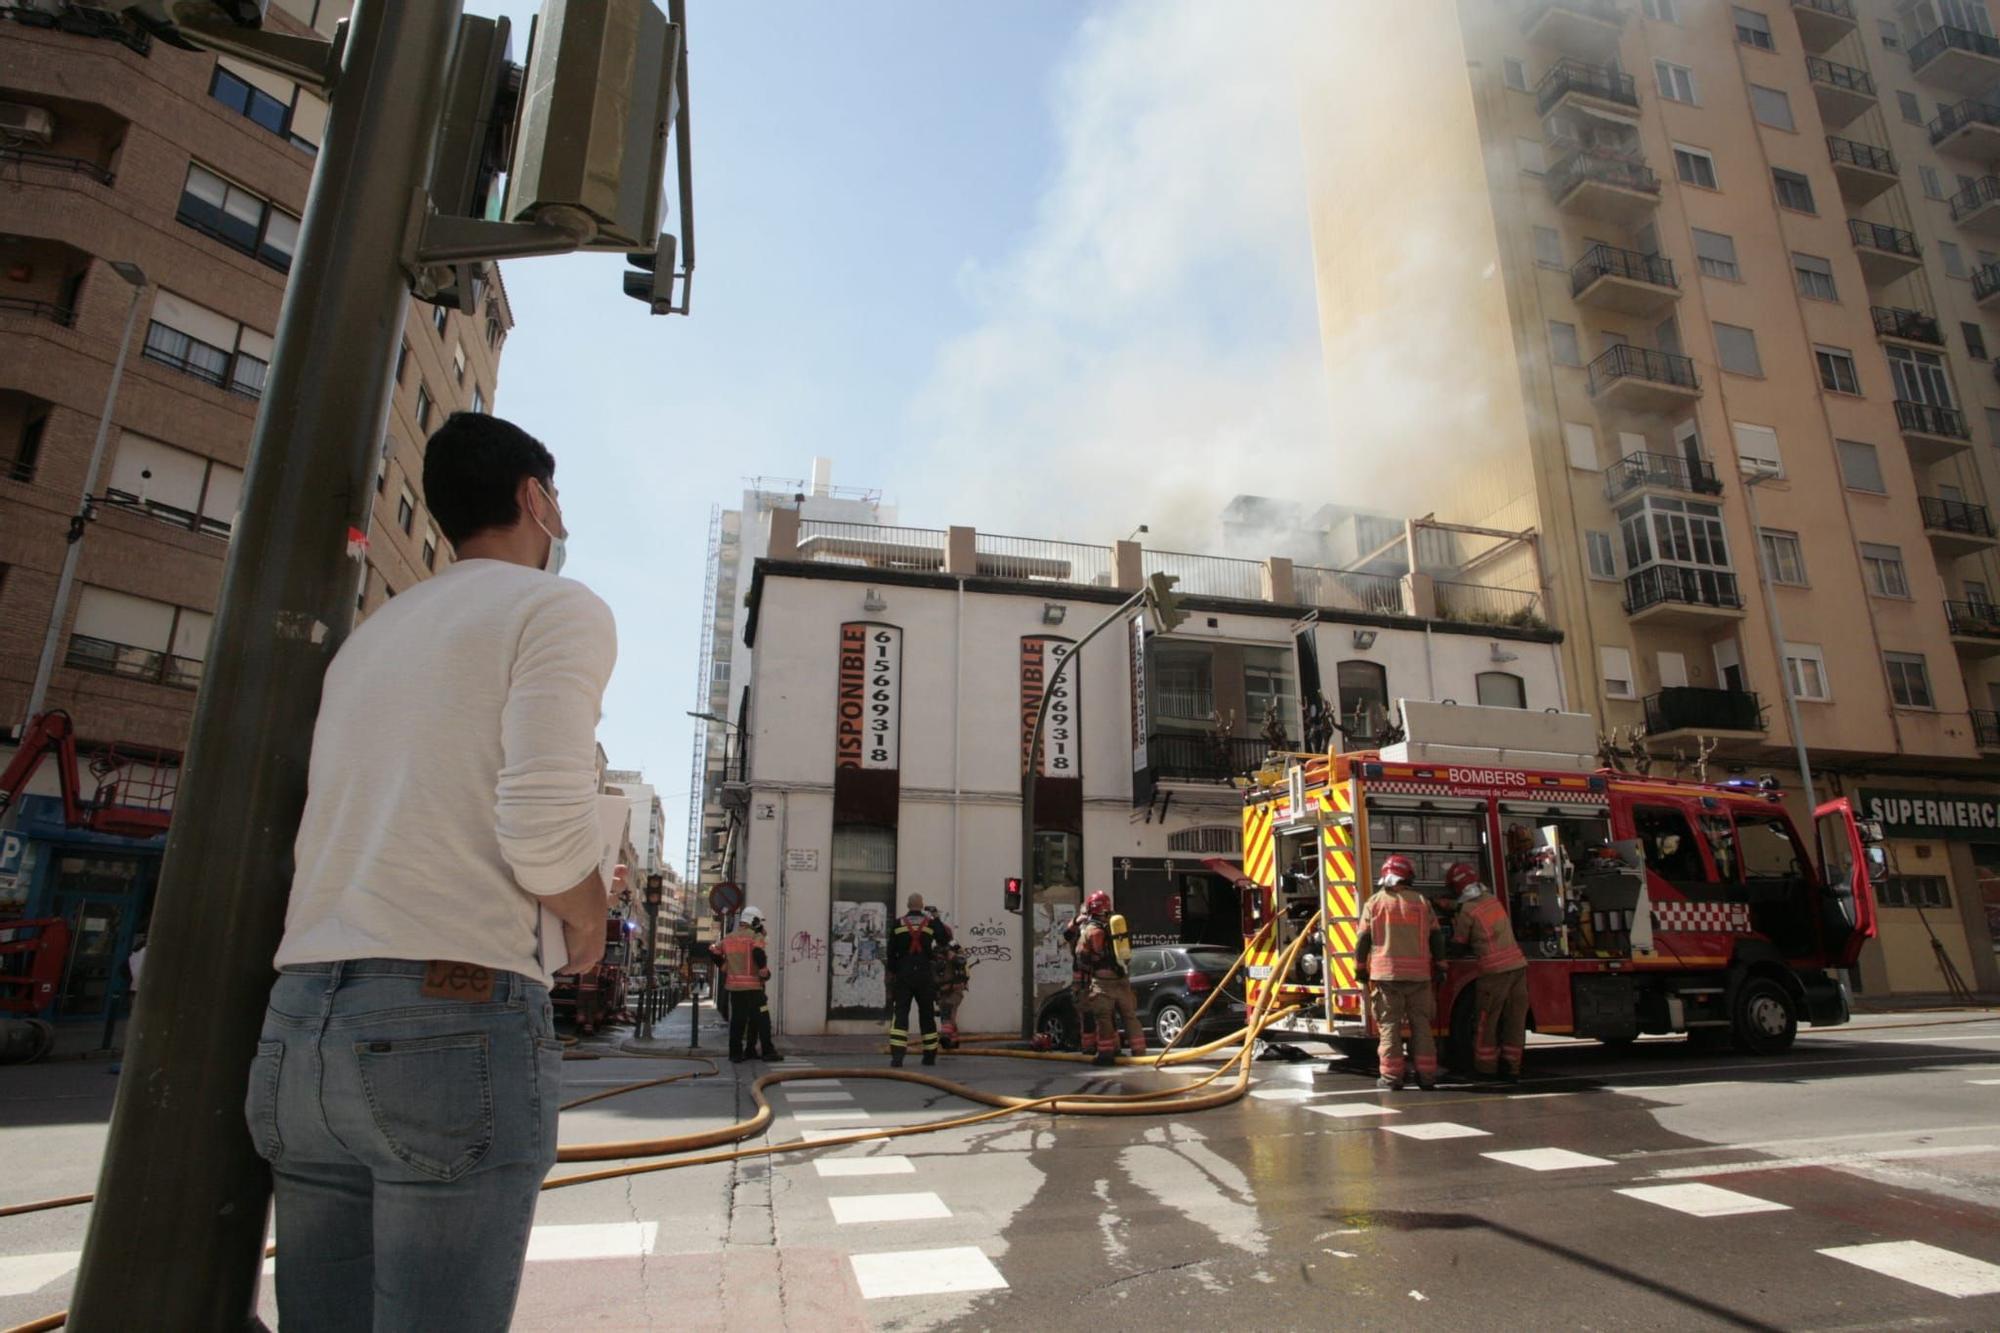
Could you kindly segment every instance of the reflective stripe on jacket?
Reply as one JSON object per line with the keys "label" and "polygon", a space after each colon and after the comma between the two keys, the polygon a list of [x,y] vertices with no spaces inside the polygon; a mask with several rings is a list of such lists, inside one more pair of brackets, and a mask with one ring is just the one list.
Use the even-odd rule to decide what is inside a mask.
{"label": "reflective stripe on jacket", "polygon": [[1453,938],[1460,943],[1471,943],[1482,973],[1497,973],[1525,968],[1526,959],[1515,938],[1506,910],[1492,894],[1483,894],[1472,902],[1461,906],[1453,930]]}
{"label": "reflective stripe on jacket", "polygon": [[740,930],[725,937],[718,946],[722,955],[725,988],[732,991],[762,989],[769,970],[757,968],[754,954],[761,946],[757,937],[746,930]]}
{"label": "reflective stripe on jacket", "polygon": [[1431,937],[1436,929],[1435,917],[1425,897],[1411,889],[1380,890],[1370,897],[1364,909],[1364,926],[1373,944],[1367,968],[1372,981],[1409,980],[1429,980],[1432,972]]}

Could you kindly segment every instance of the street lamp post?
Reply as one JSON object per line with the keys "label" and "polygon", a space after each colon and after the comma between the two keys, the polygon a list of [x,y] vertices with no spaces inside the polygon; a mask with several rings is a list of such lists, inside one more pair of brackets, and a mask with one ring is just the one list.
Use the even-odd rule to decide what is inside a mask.
{"label": "street lamp post", "polygon": [[1740,472],[1756,550],[1756,560],[1766,613],[1767,628],[1771,636],[1800,778],[1807,800],[1808,817],[1817,803],[1805,738],[1801,727],[1796,695],[1785,653],[1781,615],[1773,593],[1773,583],[1762,539],[1762,531],[1755,494],[1756,487],[1776,478],[1775,472],[1744,468]]}
{"label": "street lamp post", "polygon": [[647,997],[642,1009],[644,1017],[644,1037],[650,1039],[653,1035],[654,1013],[658,1000],[658,972],[659,922],[664,893],[664,876],[656,871],[648,874],[644,888],[644,899],[648,914],[647,967]]}

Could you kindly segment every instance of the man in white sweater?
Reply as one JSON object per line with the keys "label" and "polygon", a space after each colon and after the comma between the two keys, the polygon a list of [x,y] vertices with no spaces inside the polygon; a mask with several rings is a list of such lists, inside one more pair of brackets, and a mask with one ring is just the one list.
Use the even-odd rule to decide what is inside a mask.
{"label": "man in white sweater", "polygon": [[428,442],[424,474],[426,503],[459,558],[440,574],[403,592],[356,629],[329,666],[316,725],[285,932],[246,1103],[249,1131],[275,1177],[278,1309],[285,1330],[505,1330],[511,1318],[539,1187],[553,1160],[562,1063],[548,993],[553,968],[587,970],[603,953],[607,903],[596,804],[595,725],[617,647],[611,611],[583,585],[557,577],[566,539],[549,451],[519,428],[488,415],[455,413]]}

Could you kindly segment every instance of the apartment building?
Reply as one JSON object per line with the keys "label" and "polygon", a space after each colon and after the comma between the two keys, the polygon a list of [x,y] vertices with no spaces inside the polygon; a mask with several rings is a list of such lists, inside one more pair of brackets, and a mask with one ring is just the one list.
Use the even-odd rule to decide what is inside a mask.
{"label": "apartment building", "polygon": [[1894,818],[1882,938],[1859,969],[1864,990],[1944,991],[1932,935],[1968,984],[2000,989],[2000,612],[2000,546],[1992,506],[2000,496],[2000,178],[2000,44],[1981,0],[1459,0],[1435,5],[1342,7],[1303,97],[1312,224],[1326,363],[1335,380],[1367,348],[1390,347],[1438,406],[1368,447],[1424,464],[1439,518],[1536,532],[1573,702],[1661,754],[1715,742],[1714,764],[1798,783],[1795,747],[1807,750],[1819,799],[1842,793]]}
{"label": "apartment building", "polygon": [[[72,593],[62,618],[48,707],[69,711],[88,754],[113,746],[154,751],[163,803],[193,715],[255,419],[327,106],[311,92],[243,63],[165,47],[112,10],[51,0],[28,0],[0,9],[0,765],[24,714],[127,316],[132,330]],[[473,316],[413,302],[403,334],[355,597],[361,614],[443,566],[451,555],[427,513],[421,492],[422,442],[450,410],[490,406],[511,314],[495,269]],[[100,1020],[133,935],[146,927],[160,845],[64,828],[49,764],[16,811],[15,854],[0,866],[0,912],[68,918],[78,938],[58,1016]],[[267,23],[277,31],[330,33],[344,6],[276,0]]]}

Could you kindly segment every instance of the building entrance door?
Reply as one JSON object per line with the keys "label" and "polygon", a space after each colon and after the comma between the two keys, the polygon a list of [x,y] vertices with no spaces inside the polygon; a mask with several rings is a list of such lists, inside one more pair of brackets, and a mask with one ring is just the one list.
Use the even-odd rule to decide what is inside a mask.
{"label": "building entrance door", "polygon": [[56,912],[68,923],[73,936],[57,1007],[57,1017],[67,1019],[103,1019],[109,1005],[124,995],[123,969],[150,885],[150,857],[63,850],[56,855],[54,898]]}

